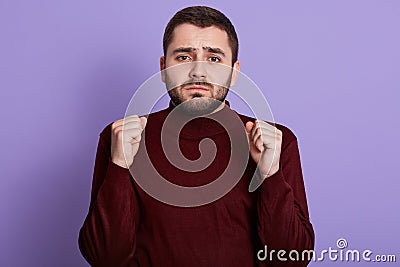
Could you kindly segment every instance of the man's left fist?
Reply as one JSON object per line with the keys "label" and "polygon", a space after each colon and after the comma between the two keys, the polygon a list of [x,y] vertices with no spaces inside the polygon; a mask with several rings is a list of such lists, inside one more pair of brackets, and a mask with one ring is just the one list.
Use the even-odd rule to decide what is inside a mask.
{"label": "man's left fist", "polygon": [[282,132],[278,129],[270,124],[261,120],[256,120],[254,123],[249,121],[245,126],[247,134],[250,147],[250,153],[253,159],[257,164],[260,172],[262,176],[262,178],[266,178],[276,173],[279,169],[279,163],[281,151],[282,139]]}

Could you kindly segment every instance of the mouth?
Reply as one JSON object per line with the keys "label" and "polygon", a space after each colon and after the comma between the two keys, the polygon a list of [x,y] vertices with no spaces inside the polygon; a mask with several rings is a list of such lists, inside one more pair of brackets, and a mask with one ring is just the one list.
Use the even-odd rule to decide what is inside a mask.
{"label": "mouth", "polygon": [[187,84],[183,89],[191,93],[204,93],[211,90],[209,86],[206,84],[201,84],[193,83],[191,84]]}
{"label": "mouth", "polygon": [[190,86],[192,87],[183,88],[186,90],[190,92],[204,92],[209,91],[209,89],[204,87],[198,86]]}

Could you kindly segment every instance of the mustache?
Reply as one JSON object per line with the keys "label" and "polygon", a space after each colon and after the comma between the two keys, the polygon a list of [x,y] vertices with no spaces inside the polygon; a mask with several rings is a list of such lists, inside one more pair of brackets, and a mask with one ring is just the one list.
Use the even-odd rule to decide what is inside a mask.
{"label": "mustache", "polygon": [[208,82],[202,81],[188,81],[181,85],[181,87],[186,87],[195,85],[200,86],[206,87],[210,89],[214,88],[213,87],[213,84]]}

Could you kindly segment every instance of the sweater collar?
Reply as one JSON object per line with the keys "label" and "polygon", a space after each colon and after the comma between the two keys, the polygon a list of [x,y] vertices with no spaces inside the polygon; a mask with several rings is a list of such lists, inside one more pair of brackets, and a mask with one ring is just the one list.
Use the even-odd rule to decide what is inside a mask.
{"label": "sweater collar", "polygon": [[[191,137],[199,137],[203,138],[209,136],[213,136],[220,133],[225,131],[225,130],[222,124],[229,123],[229,120],[235,119],[232,113],[236,113],[230,109],[230,103],[225,99],[223,108],[211,114],[205,115],[200,117],[192,118],[192,116],[186,113],[182,112],[174,112],[174,123],[175,131],[179,131],[179,125],[184,125],[180,133],[180,135]],[[169,107],[167,108],[168,114],[175,108],[174,104],[170,100]],[[183,122],[187,122],[186,124]]]}

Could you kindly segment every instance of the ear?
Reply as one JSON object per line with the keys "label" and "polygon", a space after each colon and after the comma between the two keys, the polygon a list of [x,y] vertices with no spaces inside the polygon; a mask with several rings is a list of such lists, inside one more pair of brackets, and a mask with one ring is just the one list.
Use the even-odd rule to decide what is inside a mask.
{"label": "ear", "polygon": [[160,68],[162,81],[165,83],[165,58],[166,57],[162,56],[160,58]]}
{"label": "ear", "polygon": [[232,77],[230,85],[230,87],[234,86],[238,78],[240,70],[240,62],[238,61],[236,61],[233,66]]}

